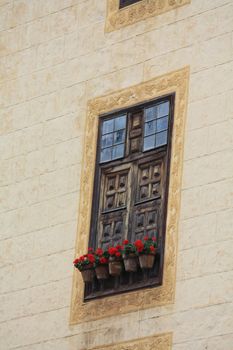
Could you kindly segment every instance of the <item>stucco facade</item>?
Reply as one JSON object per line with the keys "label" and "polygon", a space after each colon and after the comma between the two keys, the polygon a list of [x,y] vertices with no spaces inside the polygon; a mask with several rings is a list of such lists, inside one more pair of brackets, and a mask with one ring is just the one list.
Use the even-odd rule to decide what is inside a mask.
{"label": "stucco facade", "polygon": [[[232,237],[233,213],[233,0],[150,1],[142,0],[140,6],[146,3],[141,21],[135,4],[129,7],[121,23],[108,20],[114,13],[115,0],[0,0],[0,154],[1,160],[0,183],[0,350],[88,350],[92,349],[121,350],[132,349],[213,350],[232,350],[233,338],[233,241]],[[185,96],[182,100],[183,128],[179,134],[180,180],[176,185],[181,196],[177,218],[177,247],[175,264],[174,297],[165,302],[131,309],[101,318],[84,316],[85,321],[72,315],[76,301],[76,275],[72,294],[73,274],[72,260],[80,247],[75,247],[80,216],[81,173],[83,173],[83,159],[90,129],[84,129],[88,120],[90,101],[99,101],[109,96],[116,96],[122,91],[130,91],[139,85],[142,101],[144,88],[149,81],[154,81],[181,72],[185,72]],[[169,86],[162,84],[158,93]]]}

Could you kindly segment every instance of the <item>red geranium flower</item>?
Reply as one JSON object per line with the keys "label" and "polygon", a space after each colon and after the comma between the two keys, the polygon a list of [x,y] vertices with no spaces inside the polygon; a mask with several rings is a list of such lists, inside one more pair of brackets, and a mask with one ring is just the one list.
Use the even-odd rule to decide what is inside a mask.
{"label": "red geranium flower", "polygon": [[136,240],[134,244],[138,252],[142,252],[144,248],[144,245],[142,241],[140,240]]}
{"label": "red geranium flower", "polygon": [[101,248],[97,248],[96,251],[96,255],[100,256],[103,255],[103,250]]}
{"label": "red geranium flower", "polygon": [[149,239],[148,235],[147,237],[146,235],[144,238],[144,241],[148,241]]}
{"label": "red geranium flower", "polygon": [[150,250],[151,252],[155,252],[155,247],[154,246],[150,246]]}
{"label": "red geranium flower", "polygon": [[103,264],[107,264],[108,262],[108,261],[105,257],[101,257],[103,258],[100,258],[100,263]]}
{"label": "red geranium flower", "polygon": [[118,251],[117,253],[116,251],[116,255],[115,253],[116,257],[121,257],[121,253]]}
{"label": "red geranium flower", "polygon": [[90,262],[90,263],[94,263],[95,262],[95,258],[93,254],[87,254],[87,257]]}
{"label": "red geranium flower", "polygon": [[79,259],[77,257],[73,262],[73,264],[77,264],[79,261]]}
{"label": "red geranium flower", "polygon": [[125,245],[126,245],[130,242],[128,240],[124,240],[123,243]]}
{"label": "red geranium flower", "polygon": [[121,245],[117,245],[116,248],[117,250],[121,250],[122,248],[122,246]]}
{"label": "red geranium flower", "polygon": [[152,237],[152,239],[155,243],[156,239],[157,241],[156,237]]}
{"label": "red geranium flower", "polygon": [[112,256],[116,254],[117,250],[118,249],[114,247],[110,247],[108,250],[109,254]]}

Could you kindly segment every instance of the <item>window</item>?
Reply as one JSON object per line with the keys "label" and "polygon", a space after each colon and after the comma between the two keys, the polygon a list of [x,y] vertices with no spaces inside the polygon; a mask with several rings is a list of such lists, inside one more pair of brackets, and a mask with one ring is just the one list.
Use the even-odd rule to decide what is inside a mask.
{"label": "window", "polygon": [[120,8],[122,8],[138,2],[142,0],[120,0]]}
{"label": "window", "polygon": [[137,289],[144,287],[160,285],[162,281],[163,259],[163,250],[165,238],[166,212],[168,189],[170,153],[171,144],[173,104],[174,96],[170,96],[114,113],[110,115],[100,116],[96,167],[91,226],[89,245],[93,247],[99,247],[106,248],[110,245],[120,244],[125,239],[132,241],[143,238],[146,234],[151,237],[156,233],[159,247],[159,252],[153,270],[148,272],[126,273],[119,279],[112,277],[103,282],[95,281],[93,286],[85,286],[85,300]]}

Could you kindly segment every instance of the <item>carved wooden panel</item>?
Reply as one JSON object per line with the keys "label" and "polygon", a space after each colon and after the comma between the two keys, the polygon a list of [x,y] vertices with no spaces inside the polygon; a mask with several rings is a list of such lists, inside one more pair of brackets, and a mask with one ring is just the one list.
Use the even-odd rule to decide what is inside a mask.
{"label": "carved wooden panel", "polygon": [[130,129],[129,133],[130,143],[130,153],[136,153],[141,151],[142,139],[143,120],[143,116],[142,111],[137,111],[130,116]]}
{"label": "carved wooden panel", "polygon": [[99,246],[100,246],[105,249],[106,248],[110,245],[113,245],[120,244],[124,238],[125,227],[126,213],[127,212],[123,211],[119,213],[117,212],[113,212],[107,215],[102,215],[102,217],[100,223],[100,233]]}
{"label": "carved wooden panel", "polygon": [[145,236],[153,237],[154,236],[158,234],[160,223],[159,219],[160,213],[159,207],[155,208],[149,206],[145,207],[141,206],[135,210],[134,215],[133,224],[134,222],[133,239],[141,239]]}
{"label": "carved wooden panel", "polygon": [[[137,201],[143,201],[148,200],[154,198],[160,198],[162,193],[161,191],[161,179],[163,175],[163,167],[161,162],[153,162],[155,163],[143,164],[139,169],[138,181],[137,194]],[[163,181],[162,181],[163,184],[165,182]]]}
{"label": "carved wooden panel", "polygon": [[130,166],[126,165],[118,166],[114,167],[110,166],[109,168],[104,169],[101,176],[100,191],[100,195],[97,201],[99,200],[99,210],[97,227],[97,231],[96,233],[98,237],[97,241],[99,246],[103,248],[121,243],[127,232],[128,213],[130,192]]}
{"label": "carved wooden panel", "polygon": [[128,173],[126,172],[121,172],[119,173],[111,174],[106,176],[104,190],[103,188],[104,196],[103,211],[107,211],[120,208],[126,206],[127,200],[127,195],[128,177]]}

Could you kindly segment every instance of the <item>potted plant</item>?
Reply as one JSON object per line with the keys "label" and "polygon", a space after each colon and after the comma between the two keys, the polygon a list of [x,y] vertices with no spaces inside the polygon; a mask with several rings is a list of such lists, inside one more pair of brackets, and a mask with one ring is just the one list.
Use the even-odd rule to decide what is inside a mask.
{"label": "potted plant", "polygon": [[130,244],[128,240],[124,240],[123,243],[123,258],[125,270],[128,272],[136,272],[138,267],[138,262],[137,251],[135,245],[131,243]]}
{"label": "potted plant", "polygon": [[108,249],[109,257],[109,271],[110,275],[114,276],[118,276],[121,274],[123,265],[122,264],[122,246],[120,245],[115,246],[117,247],[111,247]]}
{"label": "potted plant", "polygon": [[97,248],[95,252],[95,261],[94,263],[95,271],[97,279],[102,280],[106,279],[109,277],[108,264],[109,253],[107,251],[103,251],[101,248]]}
{"label": "potted plant", "polygon": [[84,282],[87,283],[93,282],[92,281],[93,279],[95,274],[94,267],[95,257],[92,253],[88,253],[88,254],[83,255],[73,261],[74,266],[80,271]]}
{"label": "potted plant", "polygon": [[146,237],[144,237],[143,241],[137,239],[134,243],[134,247],[135,245],[139,258],[139,262],[141,269],[150,269],[154,266],[155,256],[157,248],[157,244],[156,237],[149,238],[147,235]]}

